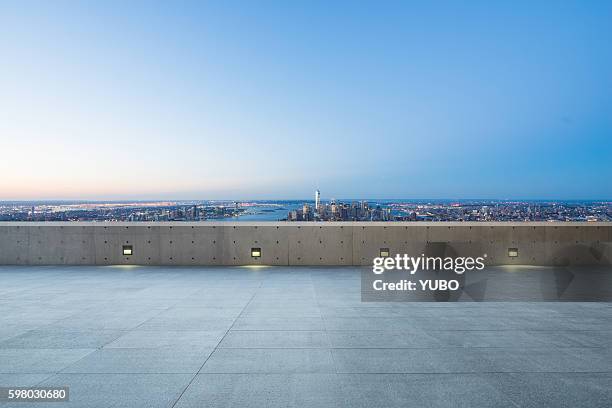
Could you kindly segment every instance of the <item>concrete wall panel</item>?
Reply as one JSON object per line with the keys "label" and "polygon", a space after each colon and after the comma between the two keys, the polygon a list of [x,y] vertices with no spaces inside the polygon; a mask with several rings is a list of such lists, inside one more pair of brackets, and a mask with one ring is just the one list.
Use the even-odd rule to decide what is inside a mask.
{"label": "concrete wall panel", "polygon": [[0,264],[27,264],[29,260],[28,258],[29,238],[28,232],[30,228],[25,228],[21,226],[7,226],[0,229]]}
{"label": "concrete wall panel", "polygon": [[[566,265],[599,264],[609,265],[612,258],[612,223],[494,223],[348,222],[344,223],[226,222],[107,223],[75,222],[58,223],[0,222],[0,264],[52,265],[57,264],[105,265],[124,264],[164,265],[367,265],[380,253],[381,248],[388,248],[391,256],[404,253],[415,256],[441,250],[447,256],[486,256],[488,264]],[[124,256],[122,252],[123,245],[133,245],[132,256]],[[261,248],[261,256],[255,259],[251,256],[251,248]],[[518,248],[518,257],[509,257],[508,248]]]}
{"label": "concrete wall panel", "polygon": [[[288,265],[288,260],[287,249],[289,244],[286,229],[273,225],[242,225],[238,223],[235,225],[230,225],[221,229],[223,234],[220,241],[221,245],[218,249],[217,253],[223,265]],[[253,258],[250,251],[255,248],[261,249],[261,256],[258,258]]]}
{"label": "concrete wall panel", "polygon": [[353,250],[352,229],[350,225],[309,224],[311,225],[286,226],[288,241],[289,242],[288,251],[289,265],[351,265],[353,261]]}

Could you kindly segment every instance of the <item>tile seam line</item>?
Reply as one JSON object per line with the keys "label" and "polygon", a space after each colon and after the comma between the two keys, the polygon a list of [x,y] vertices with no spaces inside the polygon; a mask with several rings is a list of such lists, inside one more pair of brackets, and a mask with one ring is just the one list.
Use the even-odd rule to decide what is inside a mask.
{"label": "tile seam line", "polygon": [[[527,371],[483,371],[481,372],[344,372],[336,373],[339,375],[445,375],[449,376],[456,375],[472,375],[477,376],[485,374],[506,374],[510,375],[517,374],[545,374],[582,376],[589,375],[612,375],[612,371],[557,371],[553,372]],[[59,373],[63,375],[98,375],[102,376],[121,375],[144,375],[149,376],[172,375],[190,375],[194,372],[120,372],[116,373],[106,372],[77,372],[72,373]],[[200,372],[195,375],[252,375],[305,374],[336,374],[335,372],[319,371],[304,371],[286,372],[277,371],[273,372]],[[16,373],[1,373],[5,374],[49,375],[52,376],[56,373],[42,373],[18,372]]]}
{"label": "tile seam line", "polygon": [[[316,289],[315,284],[313,280],[312,273],[309,273],[309,277],[314,291],[314,296],[317,307],[319,310],[322,323],[323,332],[327,343],[329,347],[329,352],[333,368],[334,368],[334,374],[338,376],[338,366],[335,359],[330,339],[328,335],[328,329],[325,316],[321,309],[321,306],[319,300],[319,295]],[[353,255],[350,256],[353,257]]]}
{"label": "tile seam line", "polygon": [[[470,372],[466,371],[448,372],[406,372],[402,371],[394,372],[370,372],[348,371],[344,372],[324,371],[289,371],[259,372],[212,372],[200,372],[195,375],[221,375],[225,374],[230,375],[267,375],[272,374],[277,375],[282,374],[286,375],[295,374],[334,374],[341,375],[348,374],[353,375],[357,374],[362,375],[473,375],[496,374],[538,374],[547,375],[551,374],[568,375],[603,374],[612,374],[612,371],[486,371]],[[157,374],[155,373],[109,373],[112,374]],[[73,373],[76,374],[110,374],[108,373]],[[189,373],[158,373],[161,374],[191,374]]]}
{"label": "tile seam line", "polygon": [[[222,349],[263,350],[306,350],[310,349],[315,350],[321,349],[340,350],[437,350],[441,349],[446,350],[470,350],[475,349],[479,350],[483,349],[506,350],[556,350],[577,349],[575,350],[590,349],[612,349],[612,346],[576,346],[554,347],[538,346],[540,347],[522,347],[518,346],[514,347],[492,346],[473,346],[469,347],[463,346],[422,347],[387,347],[383,346],[379,347],[334,347],[330,346],[320,347],[311,347],[306,346],[302,347],[218,347]],[[133,348],[122,348],[124,349],[131,349]]]}

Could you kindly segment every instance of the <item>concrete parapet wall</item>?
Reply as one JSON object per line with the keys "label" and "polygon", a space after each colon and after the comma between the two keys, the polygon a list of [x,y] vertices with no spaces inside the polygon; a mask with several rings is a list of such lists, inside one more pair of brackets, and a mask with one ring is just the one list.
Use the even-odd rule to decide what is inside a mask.
{"label": "concrete parapet wall", "polygon": [[[88,222],[0,222],[0,265],[106,265],[127,264],[150,265],[357,265],[370,264],[373,257],[378,256],[381,248],[388,248],[391,255],[402,253],[411,255],[482,256],[486,254],[487,264],[568,265],[610,265],[612,257],[612,223],[562,223],[528,222],[523,223],[441,222],[432,223],[422,222],[210,222],[101,223]],[[133,246],[132,256],[123,256],[123,245]],[[251,258],[251,248],[261,248],[261,258]],[[508,248],[518,248],[518,257],[508,257]]]}

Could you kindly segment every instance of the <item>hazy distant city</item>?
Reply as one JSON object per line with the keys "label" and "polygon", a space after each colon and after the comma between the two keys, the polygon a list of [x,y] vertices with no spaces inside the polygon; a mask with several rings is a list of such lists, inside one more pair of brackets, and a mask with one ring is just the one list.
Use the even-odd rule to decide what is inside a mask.
{"label": "hazy distant city", "polygon": [[553,222],[576,221],[612,221],[612,201],[526,201],[504,200],[425,200],[401,199],[389,200],[321,199],[320,193],[316,190],[314,200],[269,200],[247,201],[216,200],[154,201],[111,202],[43,201],[0,202],[0,221],[98,221],[102,222],[125,221],[135,222],[150,221],[204,221],[208,220],[223,221],[342,221],[548,221]]}

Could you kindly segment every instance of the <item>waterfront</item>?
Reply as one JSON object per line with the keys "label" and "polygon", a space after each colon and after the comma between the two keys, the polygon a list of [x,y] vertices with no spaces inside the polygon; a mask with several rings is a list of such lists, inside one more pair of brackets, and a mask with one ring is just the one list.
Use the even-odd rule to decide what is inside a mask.
{"label": "waterfront", "polygon": [[339,221],[549,221],[553,222],[576,221],[612,221],[612,201],[531,201],[509,200],[424,200],[402,199],[337,199],[320,200],[317,204],[316,200],[269,200],[247,201],[220,200],[142,201],[127,202],[49,201],[0,202],[0,221],[178,221]]}

